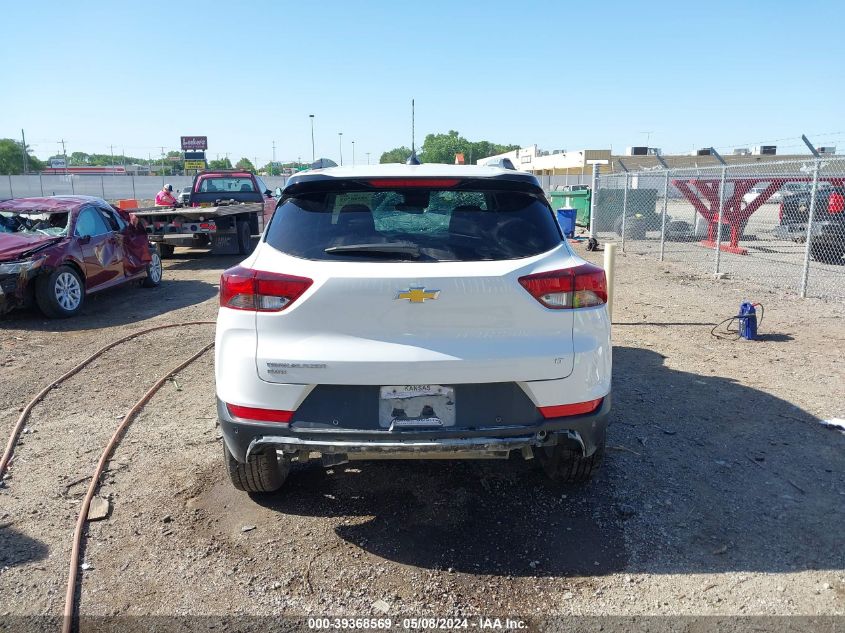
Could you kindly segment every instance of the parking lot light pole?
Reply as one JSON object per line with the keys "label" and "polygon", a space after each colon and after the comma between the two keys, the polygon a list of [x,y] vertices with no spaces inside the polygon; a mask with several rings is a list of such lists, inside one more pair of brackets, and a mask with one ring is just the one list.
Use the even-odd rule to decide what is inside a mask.
{"label": "parking lot light pole", "polygon": [[339,140],[339,150],[340,166],[343,166],[342,147],[342,138],[343,132],[338,132]]}
{"label": "parking lot light pole", "polygon": [[315,154],[314,126],[314,122],[315,114],[309,114],[311,125],[311,130],[312,152],[312,163],[316,161]]}
{"label": "parking lot light pole", "polygon": [[352,147],[352,165],[354,168],[355,164],[355,140],[351,141]]}

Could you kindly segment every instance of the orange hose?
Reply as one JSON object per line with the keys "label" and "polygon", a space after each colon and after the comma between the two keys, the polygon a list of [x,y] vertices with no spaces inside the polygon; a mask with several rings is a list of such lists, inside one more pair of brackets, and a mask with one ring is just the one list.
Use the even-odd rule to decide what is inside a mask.
{"label": "orange hose", "polygon": [[86,495],[79,513],[74,531],[62,629],[62,633],[70,633],[72,629],[72,624],[75,601],[76,584],[82,535],[91,501],[96,493],[100,477],[112,453],[119,442],[124,431],[132,419],[169,378],[183,369],[213,347],[213,342],[205,346],[189,358],[170,371],[154,384],[126,415],[118,426],[102,453],[88,487]]}
{"label": "orange hose", "polygon": [[99,349],[90,356],[41,390],[26,406],[22,412],[10,436],[0,462],[0,482],[1,482],[10,462],[21,431],[34,406],[43,399],[46,394],[60,384],[77,373],[86,366],[105,352],[119,344],[150,332],[159,330],[196,325],[214,325],[215,321],[193,321],[181,323],[161,325],[141,330],[121,338]]}

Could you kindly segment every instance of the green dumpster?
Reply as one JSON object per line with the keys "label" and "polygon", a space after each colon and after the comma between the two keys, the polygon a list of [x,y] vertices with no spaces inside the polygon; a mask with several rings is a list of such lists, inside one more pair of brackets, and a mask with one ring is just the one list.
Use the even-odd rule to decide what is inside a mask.
{"label": "green dumpster", "polygon": [[589,226],[590,216],[591,190],[564,191],[552,191],[550,194],[552,208],[555,210],[562,208],[573,208],[577,210],[576,220],[576,224],[584,227]]}

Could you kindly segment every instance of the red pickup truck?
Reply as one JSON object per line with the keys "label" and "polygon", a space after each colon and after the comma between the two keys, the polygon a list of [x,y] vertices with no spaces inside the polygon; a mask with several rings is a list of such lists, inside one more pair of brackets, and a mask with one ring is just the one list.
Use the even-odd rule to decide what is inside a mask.
{"label": "red pickup truck", "polygon": [[277,200],[260,177],[250,172],[239,170],[207,170],[195,175],[186,206],[179,208],[163,207],[159,209],[137,211],[135,215],[145,220],[150,241],[158,243],[162,257],[170,257],[177,246],[196,247],[210,246],[213,254],[247,254],[252,250],[253,238],[260,235],[275,209]]}

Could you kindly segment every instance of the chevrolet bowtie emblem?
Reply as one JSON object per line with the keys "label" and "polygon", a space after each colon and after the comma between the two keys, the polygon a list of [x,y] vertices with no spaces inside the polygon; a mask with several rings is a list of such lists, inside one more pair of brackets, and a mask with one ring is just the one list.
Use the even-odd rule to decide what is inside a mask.
{"label": "chevrolet bowtie emblem", "polygon": [[395,299],[406,299],[413,303],[422,303],[426,300],[434,300],[438,298],[440,290],[427,290],[423,287],[412,287],[407,290],[399,291]]}

